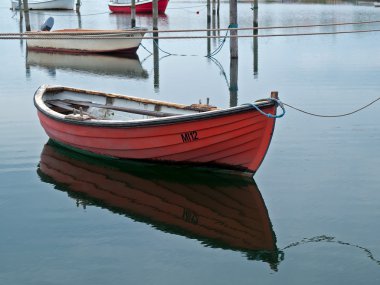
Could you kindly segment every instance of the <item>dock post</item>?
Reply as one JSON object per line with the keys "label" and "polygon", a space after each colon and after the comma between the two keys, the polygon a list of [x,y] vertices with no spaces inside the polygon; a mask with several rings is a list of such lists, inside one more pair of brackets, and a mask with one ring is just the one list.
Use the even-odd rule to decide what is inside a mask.
{"label": "dock post", "polygon": [[253,11],[253,37],[254,35],[253,40],[253,72],[254,76],[257,76],[258,72],[258,36],[257,38],[258,33],[258,29],[257,29],[259,25],[258,24],[258,0],[254,0]]}
{"label": "dock post", "polygon": [[[233,58],[238,58],[238,36],[237,38],[238,33],[237,30],[230,30],[230,57]],[[235,29],[238,27],[237,20],[237,0],[230,0],[230,28]]]}
{"label": "dock post", "polygon": [[77,0],[76,3],[76,12],[79,13],[80,12],[81,0]]}
{"label": "dock post", "polygon": [[[158,43],[159,45],[159,40],[160,39],[157,38],[153,39],[153,63],[154,81],[154,89],[155,91],[159,91],[159,48]],[[153,37],[158,37],[159,34],[157,33],[153,33]]]}
{"label": "dock post", "polygon": [[238,102],[238,58],[231,58],[230,61],[230,84],[229,88],[230,96],[230,107],[234,107],[237,106]]}
{"label": "dock post", "polygon": [[136,0],[131,0],[131,26],[133,29],[136,25],[136,6],[135,4]]}
{"label": "dock post", "polygon": [[29,15],[28,0],[23,0],[23,5],[25,17],[25,27],[26,31],[31,31],[30,20]]}
{"label": "dock post", "polygon": [[158,30],[158,0],[153,0],[153,5],[152,9],[153,15],[153,30]]}
{"label": "dock post", "polygon": [[271,95],[270,97],[274,99],[278,99],[277,100],[279,99],[278,92],[279,91],[273,91],[272,90]]}

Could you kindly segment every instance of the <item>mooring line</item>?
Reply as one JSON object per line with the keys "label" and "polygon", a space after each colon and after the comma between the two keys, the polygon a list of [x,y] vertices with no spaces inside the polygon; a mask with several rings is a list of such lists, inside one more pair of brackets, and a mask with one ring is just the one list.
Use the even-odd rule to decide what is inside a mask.
{"label": "mooring line", "polygon": [[[185,40],[194,39],[218,39],[226,37],[227,38],[258,38],[281,37],[304,36],[328,35],[361,33],[380,32],[380,29],[374,29],[370,30],[360,30],[333,32],[302,33],[278,34],[252,35],[229,35],[225,36],[219,35],[201,36],[203,35],[195,36],[148,36],[150,37],[145,36],[133,37],[135,39],[155,39],[159,40],[168,39],[166,40],[181,39]],[[106,39],[115,39],[115,37],[107,36],[98,36],[102,34],[107,35],[114,34],[116,33],[108,32],[97,33],[52,33],[48,36],[25,33],[15,35],[10,33],[6,34],[0,34],[0,40],[15,40],[26,39],[31,40],[36,39],[57,40],[78,39],[80,40],[97,39],[101,40]],[[124,35],[125,34],[141,33],[141,31],[125,31]],[[122,33],[118,33],[118,36],[122,36]],[[59,35],[59,37],[54,37],[54,35]],[[89,37],[80,37],[84,35]]]}
{"label": "mooring line", "polygon": [[375,103],[380,100],[380,97],[378,97],[378,98],[374,100],[362,107],[353,111],[347,113],[334,115],[325,115],[313,113],[295,107],[286,103],[283,103],[283,105],[305,114],[312,116],[326,118],[334,118],[348,116],[354,114],[367,108],[371,105]]}
{"label": "mooring line", "polygon": [[287,246],[286,246],[281,250],[283,251],[290,248],[309,243],[317,243],[321,242],[336,243],[342,245],[353,247],[357,248],[365,252],[368,257],[378,265],[380,266],[380,260],[376,259],[371,251],[368,249],[359,245],[354,244],[350,244],[350,243],[337,240],[334,237],[323,235],[319,236],[318,236],[310,238],[305,238],[300,241],[291,243]]}

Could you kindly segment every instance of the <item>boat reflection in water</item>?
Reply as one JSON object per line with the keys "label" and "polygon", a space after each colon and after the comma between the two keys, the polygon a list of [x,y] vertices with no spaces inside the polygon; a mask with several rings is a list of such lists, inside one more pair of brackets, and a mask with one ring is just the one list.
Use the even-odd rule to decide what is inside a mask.
{"label": "boat reflection in water", "polygon": [[53,53],[44,52],[28,51],[26,59],[26,67],[28,71],[32,67],[37,67],[47,69],[49,73],[54,75],[57,70],[65,70],[83,72],[100,75],[106,75],[139,79],[147,79],[149,76],[147,71],[142,66],[137,54],[125,55],[75,54]]}
{"label": "boat reflection in water", "polygon": [[276,240],[264,201],[254,181],[246,177],[207,170],[180,167],[157,165],[132,161],[102,160],[86,156],[61,147],[50,141],[44,147],[41,156],[41,160],[37,171],[42,181],[53,184],[56,189],[67,192],[70,197],[77,200],[78,204],[99,206],[114,212],[151,225],[155,228],[163,231],[197,239],[206,246],[241,251],[250,260],[256,260],[267,262],[273,270],[277,271],[278,265],[283,258],[283,253],[277,249]]}

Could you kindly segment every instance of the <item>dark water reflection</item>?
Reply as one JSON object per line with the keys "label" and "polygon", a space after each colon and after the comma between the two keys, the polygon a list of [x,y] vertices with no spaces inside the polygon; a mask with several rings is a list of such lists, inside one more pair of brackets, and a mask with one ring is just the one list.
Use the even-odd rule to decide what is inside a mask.
{"label": "dark water reflection", "polygon": [[139,58],[137,54],[127,55],[82,55],[59,53],[49,53],[32,51],[28,51],[26,57],[26,65],[27,75],[30,75],[31,69],[36,68],[47,70],[49,75],[55,78],[56,72],[58,70],[62,70],[71,72],[90,73],[88,74],[139,79],[149,79],[149,74],[142,66]]}
{"label": "dark water reflection", "polygon": [[198,169],[173,167],[136,162],[116,161],[112,160],[106,161],[85,156],[63,148],[50,141],[44,146],[37,172],[42,182],[53,184],[55,189],[67,192],[69,197],[75,200],[78,206],[97,206],[118,214],[122,214],[133,220],[146,223],[161,231],[197,239],[205,246],[240,251],[250,260],[262,261],[268,263],[271,269],[276,271],[280,262],[284,257],[283,253],[277,249],[275,236],[265,203],[254,180],[235,175]]}

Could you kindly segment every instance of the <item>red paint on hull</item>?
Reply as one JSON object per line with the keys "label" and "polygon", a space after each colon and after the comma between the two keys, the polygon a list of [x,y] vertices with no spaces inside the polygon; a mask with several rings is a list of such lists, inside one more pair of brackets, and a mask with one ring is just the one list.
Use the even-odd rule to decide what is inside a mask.
{"label": "red paint on hull", "polygon": [[[275,120],[266,117],[252,109],[247,111],[198,120],[159,125],[132,127],[127,128],[101,125],[95,126],[72,123],[68,121],[57,120],[39,111],[38,116],[43,127],[50,138],[65,145],[100,155],[119,158],[191,163],[217,166],[229,169],[235,169],[252,173],[256,172],[267,152],[273,132]],[[183,142],[182,134],[196,131],[198,139],[190,142]],[[262,109],[267,113],[276,114],[276,106],[273,104]]]}
{"label": "red paint on hull", "polygon": [[[109,8],[112,12],[117,13],[131,13],[131,4],[115,4],[109,3]],[[136,2],[136,13],[144,13],[149,14],[147,13],[152,13],[153,6],[153,2],[151,0],[150,2],[140,3]],[[169,0],[158,0],[158,13],[160,14],[164,14],[168,4]]]}

